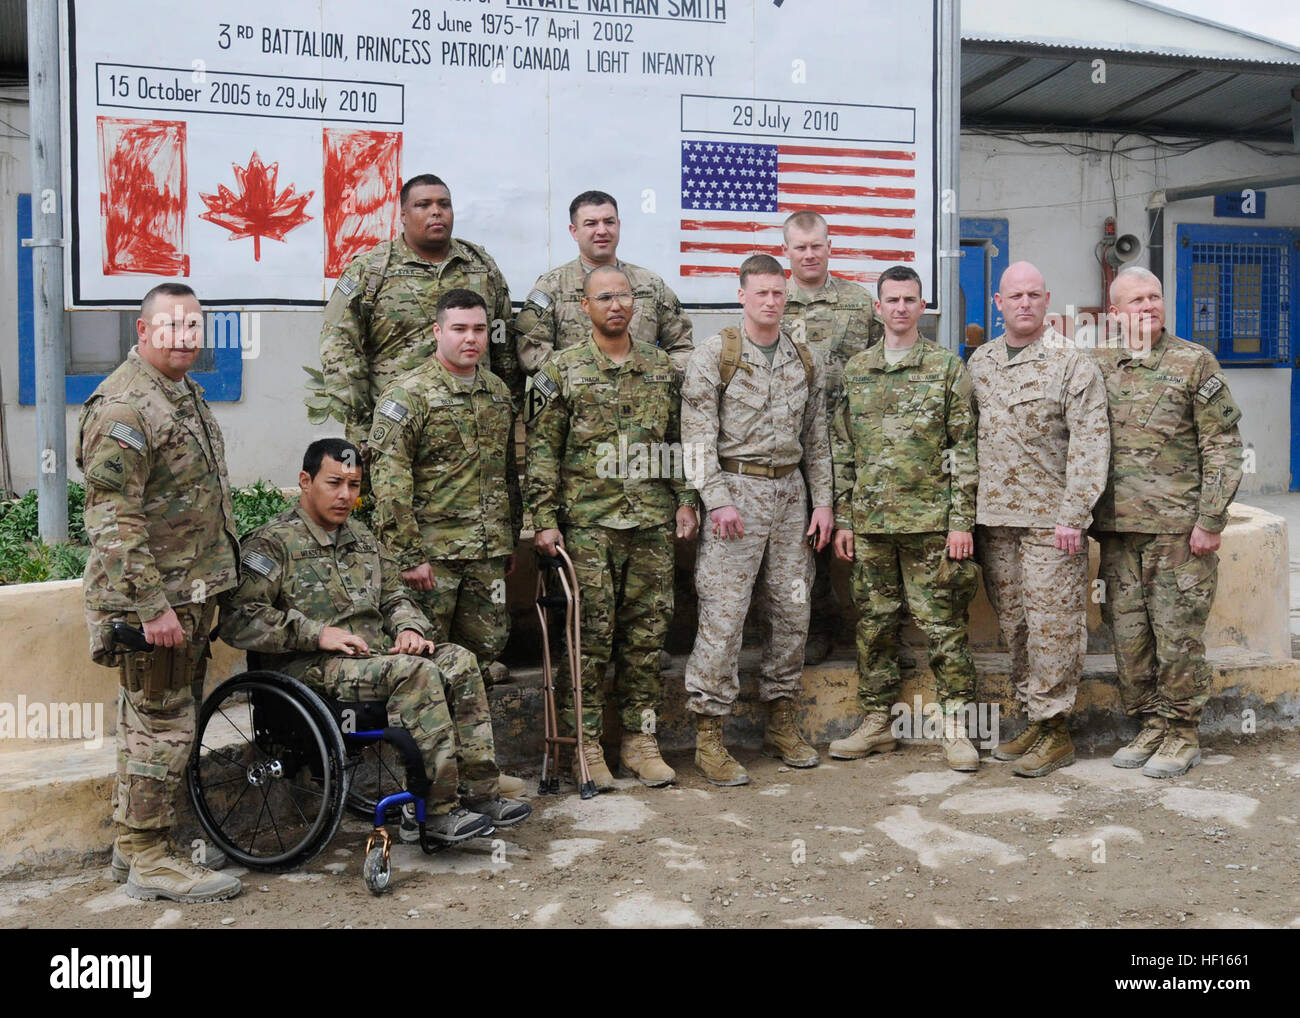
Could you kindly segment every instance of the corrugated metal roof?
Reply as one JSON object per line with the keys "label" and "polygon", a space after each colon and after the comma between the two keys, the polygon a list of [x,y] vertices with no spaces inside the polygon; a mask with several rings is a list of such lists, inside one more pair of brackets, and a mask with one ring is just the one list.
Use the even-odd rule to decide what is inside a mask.
{"label": "corrugated metal roof", "polygon": [[[1178,58],[1169,55],[1015,42],[964,39],[962,46],[962,126],[1126,131],[1261,140],[1291,141],[1292,88],[1300,85],[1300,61],[1281,63],[1204,57]],[[1104,81],[1101,77],[1097,60],[1104,61]]]}

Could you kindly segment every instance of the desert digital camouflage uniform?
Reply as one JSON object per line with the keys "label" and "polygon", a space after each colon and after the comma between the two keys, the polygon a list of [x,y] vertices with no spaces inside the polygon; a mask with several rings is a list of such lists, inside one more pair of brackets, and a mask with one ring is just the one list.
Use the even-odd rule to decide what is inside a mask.
{"label": "desert digital camouflage uniform", "polygon": [[434,356],[422,367],[399,378],[380,397],[369,436],[376,533],[404,571],[429,561],[436,581],[433,591],[410,593],[433,624],[435,643],[450,640],[471,650],[484,668],[499,657],[508,640],[509,620],[505,595],[505,559],[514,552],[522,522],[511,507],[519,505],[512,398],[505,384],[482,365],[471,378],[461,379],[452,374]]}
{"label": "desert digital camouflage uniform", "polygon": [[[171,828],[175,819],[175,802],[195,732],[194,689],[201,691],[216,595],[236,585],[238,546],[221,433],[197,383],[188,378],[176,383],[148,364],[133,347],[125,361],[97,387],[82,409],[76,455],[86,483],[85,525],[91,548],[84,576],[84,595],[92,658],[99,664],[119,666],[122,689],[118,710],[115,821],[137,830]],[[110,655],[105,644],[112,621],[122,620],[136,627],[161,615],[173,607],[187,638],[183,647]]]}
{"label": "desert digital camouflage uniform", "polygon": [[1242,449],[1238,426],[1241,415],[1217,360],[1209,351],[1164,331],[1148,350],[1102,349],[1096,355],[1108,392],[1112,452],[1107,486],[1095,509],[1093,529],[1101,543],[1101,574],[1105,587],[1103,616],[1112,629],[1121,694],[1128,713],[1196,723],[1207,699],[1212,675],[1204,656],[1203,632],[1217,585],[1217,554],[1191,555],[1188,538],[1194,525],[1217,534],[1227,525],[1228,507],[1242,478]]}
{"label": "desert digital camouflage uniform", "polygon": [[[748,338],[742,324],[742,360],[725,390],[720,377],[721,335],[710,337],[691,356],[682,393],[682,431],[688,479],[699,492],[705,512],[733,504],[743,519],[744,537],[726,540],[717,537],[703,518],[695,574],[700,607],[697,634],[685,673],[689,709],[701,715],[729,715],[739,691],[737,667],[745,617],[755,592],[765,626],[759,681],[761,701],[798,697],[802,689],[803,658],[809,618],[809,590],[813,577],[813,555],[807,540],[809,495],[813,507],[831,505],[832,483],[825,406],[825,367],[814,352],[811,384],[794,341],[783,325],[772,364]],[[738,466],[760,474],[731,472]]]}
{"label": "desert digital camouflage uniform", "polygon": [[[518,338],[518,356],[524,372],[536,373],[554,353],[582,343],[591,335],[591,322],[580,306],[588,270],[580,258],[553,269],[539,277],[515,320],[514,330]],[[614,265],[627,276],[634,296],[634,307],[629,333],[634,341],[658,347],[669,355],[680,378],[693,348],[691,322],[676,295],[656,272],[617,260]]]}
{"label": "desert digital camouflage uniform", "polygon": [[489,355],[491,368],[507,385],[518,400],[522,393],[523,381],[514,347],[509,341],[511,306],[507,284],[496,264],[483,248],[454,237],[446,260],[433,264],[414,253],[400,236],[355,257],[339,279],[325,309],[320,340],[320,351],[325,393],[332,399],[330,415],[344,423],[348,440],[358,444],[366,440],[376,400],[389,383],[432,358],[436,345],[432,330],[438,300],[450,289],[466,288],[480,295],[486,301],[490,330]]}
{"label": "desert digital camouflage uniform", "polygon": [[886,364],[883,342],[853,357],[845,368],[843,395],[832,419],[831,439],[835,471],[835,527],[854,532],[853,598],[858,609],[857,646],[860,703],[864,713],[890,710],[898,696],[901,682],[897,659],[897,632],[904,604],[926,637],[939,700],[952,710],[975,695],[975,673],[967,638],[967,610],[978,581],[973,561],[948,559],[945,549],[948,532],[973,530],[977,484],[975,416],[969,374],[958,356],[920,337],[898,364]]}
{"label": "desert digital camouflage uniform", "polygon": [[[431,787],[427,795],[430,813],[438,816],[456,807],[458,784],[469,801],[495,796],[498,776],[488,702],[475,656],[456,644],[441,644],[431,657],[389,653],[399,632],[408,628],[431,640],[433,627],[410,598],[394,559],[367,528],[350,518],[332,533],[319,527],[296,505],[247,535],[242,545],[243,580],[222,602],[220,636],[231,645],[263,654],[265,667],[300,679],[318,692],[345,702],[386,701],[391,725],[407,728],[420,750]],[[338,627],[364,639],[371,653],[356,657],[320,650],[319,637],[326,626]]]}
{"label": "desert digital camouflage uniform", "polygon": [[[826,370],[826,403],[829,420],[839,402],[844,368],[849,359],[883,338],[884,324],[874,310],[874,300],[869,290],[855,283],[828,274],[826,282],[815,292],[806,291],[792,276],[788,281],[784,319],[788,329],[802,328],[804,341],[821,356]],[[811,596],[810,631],[834,634],[843,613],[832,583],[831,570],[833,546],[829,544],[822,551],[814,553],[816,573]]]}
{"label": "desert digital camouflage uniform", "polygon": [[[614,700],[623,728],[629,733],[650,732],[663,704],[659,658],[672,614],[675,514],[679,505],[697,505],[697,497],[684,480],[680,450],[680,394],[674,367],[666,352],[636,341],[627,360],[618,365],[596,345],[588,326],[587,341],[554,354],[534,379],[537,411],[528,425],[525,491],[536,531],[560,528],[581,590],[583,735],[598,739],[603,730],[604,678],[612,652],[615,662]],[[572,697],[566,697],[563,720],[573,726]]]}
{"label": "desert digital camouflage uniform", "polygon": [[984,570],[984,584],[1010,653],[1012,681],[1032,723],[1068,714],[1074,703],[1086,651],[1087,541],[1079,555],[1056,550],[1054,529],[1058,524],[1086,531],[1092,520],[1092,508],[1105,486],[1110,454],[1110,438],[1105,385],[1091,357],[1047,326],[1043,335],[1009,360],[1005,336],[974,350],[968,363],[978,410],[977,554]]}

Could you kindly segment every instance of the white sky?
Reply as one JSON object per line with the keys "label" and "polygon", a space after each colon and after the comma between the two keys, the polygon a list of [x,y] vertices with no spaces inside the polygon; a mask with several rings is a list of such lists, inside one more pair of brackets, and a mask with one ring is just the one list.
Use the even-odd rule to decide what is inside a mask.
{"label": "white sky", "polygon": [[1285,43],[1292,46],[1300,46],[1300,4],[1292,0],[1232,0],[1231,4],[1220,0],[1153,0],[1160,6],[1184,12],[1253,34]]}

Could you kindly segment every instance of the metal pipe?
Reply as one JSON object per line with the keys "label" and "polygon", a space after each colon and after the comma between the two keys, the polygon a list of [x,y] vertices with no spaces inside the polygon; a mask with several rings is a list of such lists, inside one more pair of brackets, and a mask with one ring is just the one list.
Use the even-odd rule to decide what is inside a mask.
{"label": "metal pipe", "polygon": [[958,198],[960,143],[961,58],[960,27],[960,0],[939,0],[937,29],[938,41],[939,104],[937,133],[939,189],[938,202],[938,267],[940,326],[939,335],[941,344],[956,352],[961,341],[959,264],[960,253],[960,208]]}
{"label": "metal pipe", "polygon": [[66,436],[66,340],[64,321],[60,99],[60,5],[38,0],[27,0],[30,131],[33,237],[23,243],[33,248],[33,297],[35,342],[38,521],[39,536],[47,545],[68,540]]}

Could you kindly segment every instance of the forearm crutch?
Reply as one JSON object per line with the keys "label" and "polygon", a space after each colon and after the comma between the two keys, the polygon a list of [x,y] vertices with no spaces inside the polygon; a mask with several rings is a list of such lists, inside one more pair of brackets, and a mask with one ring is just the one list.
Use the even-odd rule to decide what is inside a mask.
{"label": "forearm crutch", "polygon": [[[536,604],[542,636],[543,699],[544,707],[544,753],[538,794],[559,793],[560,746],[574,746],[580,776],[579,791],[582,799],[589,799],[597,794],[583,750],[580,614],[580,597],[576,575],[572,562],[562,546],[557,545],[555,557],[538,553]],[[560,735],[552,666],[548,617],[548,608],[564,608],[564,634],[571,680],[576,736]]]}

